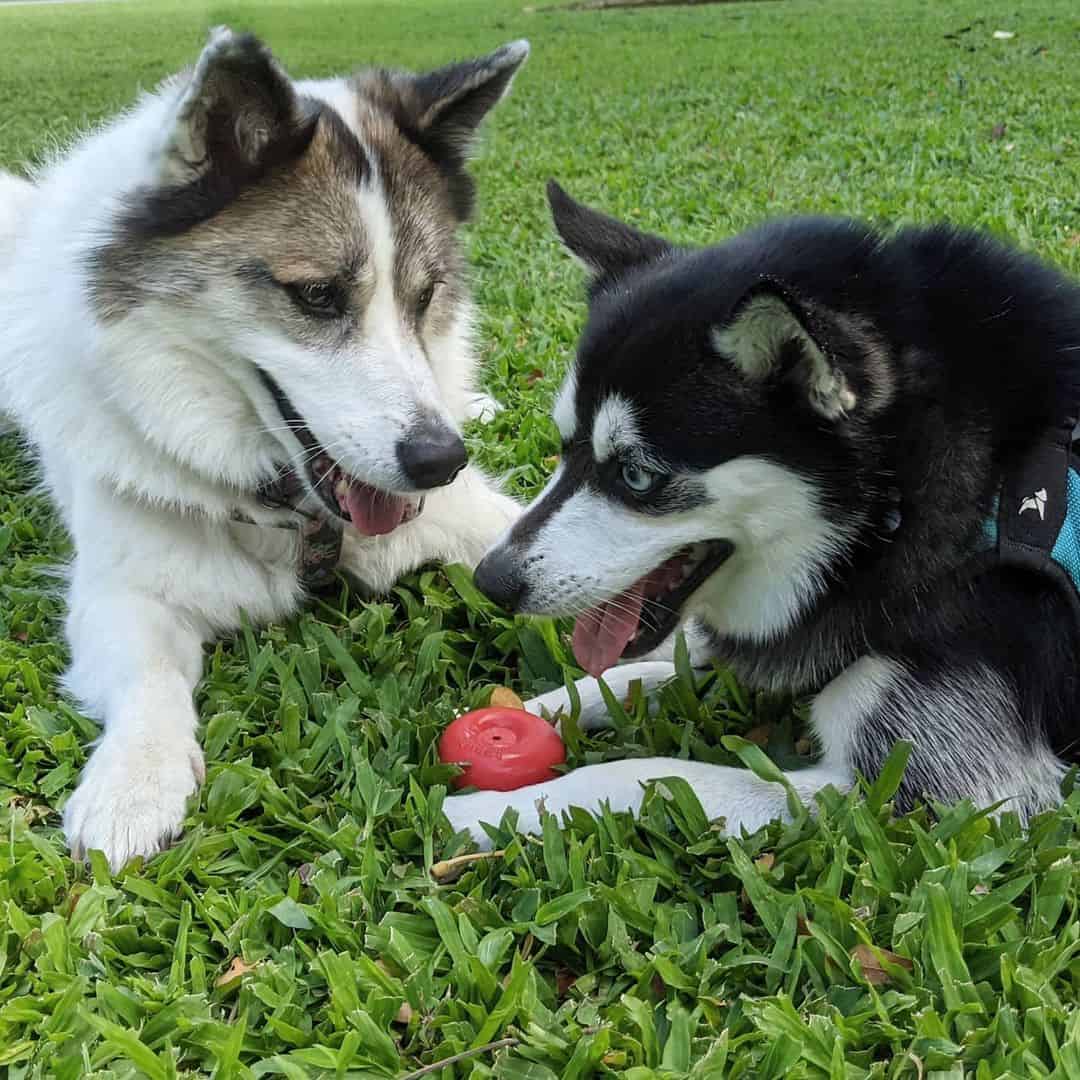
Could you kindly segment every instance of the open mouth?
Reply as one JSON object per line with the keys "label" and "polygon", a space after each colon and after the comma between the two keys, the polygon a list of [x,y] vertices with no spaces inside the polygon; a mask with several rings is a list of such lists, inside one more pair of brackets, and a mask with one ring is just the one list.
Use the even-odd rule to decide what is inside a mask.
{"label": "open mouth", "polygon": [[[351,523],[361,534],[369,536],[384,535],[417,516],[422,508],[423,499],[411,499],[379,488],[353,477],[343,470],[323,448],[284,392],[272,378],[261,369],[257,369],[287,425],[304,449],[302,469],[306,472],[307,485],[319,498],[334,517]],[[284,489],[295,486],[296,470],[290,470],[266,491],[272,498],[275,488]]]}
{"label": "open mouth", "polygon": [[681,549],[623,592],[589,610],[576,620],[573,636],[573,647],[576,658],[586,671],[597,677],[613,666],[620,659],[640,656],[652,650],[671,634],[678,622],[682,608],[691,595],[733,552],[734,546],[727,540],[714,540],[693,544]]}

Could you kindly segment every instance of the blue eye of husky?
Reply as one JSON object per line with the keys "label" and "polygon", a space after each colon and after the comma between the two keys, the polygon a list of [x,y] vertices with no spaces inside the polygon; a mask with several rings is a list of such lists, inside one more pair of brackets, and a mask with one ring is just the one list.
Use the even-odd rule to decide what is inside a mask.
{"label": "blue eye of husky", "polygon": [[639,495],[646,494],[654,485],[658,478],[656,474],[632,463],[624,463],[621,468],[621,480],[629,490]]}

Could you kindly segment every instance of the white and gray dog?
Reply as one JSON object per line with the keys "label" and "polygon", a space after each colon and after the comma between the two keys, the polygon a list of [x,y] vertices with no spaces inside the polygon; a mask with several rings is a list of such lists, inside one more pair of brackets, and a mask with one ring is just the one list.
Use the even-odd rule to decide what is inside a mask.
{"label": "white and gray dog", "polygon": [[204,770],[191,693],[203,670],[202,643],[238,625],[243,611],[259,621],[286,617],[339,566],[375,594],[386,590],[405,572],[433,559],[474,563],[519,509],[467,463],[460,423],[494,404],[474,391],[470,304],[458,231],[474,203],[465,163],[479,123],[506,92],[529,51],[526,42],[508,44],[488,56],[419,75],[380,68],[320,81],[292,81],[265,46],[253,37],[218,29],[196,63],[99,130],[81,139],[28,182],[0,173],[0,402],[40,456],[45,482],[75,542],[68,596],[69,692],[104,723],[104,733],[64,814],[73,850],[102,849],[114,866],[157,849],[177,831]]}

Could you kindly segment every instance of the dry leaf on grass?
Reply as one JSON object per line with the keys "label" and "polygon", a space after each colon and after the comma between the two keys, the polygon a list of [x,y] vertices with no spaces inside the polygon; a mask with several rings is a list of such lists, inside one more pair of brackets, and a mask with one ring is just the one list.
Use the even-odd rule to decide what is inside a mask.
{"label": "dry leaf on grass", "polygon": [[851,956],[859,961],[864,976],[869,983],[876,986],[885,984],[890,981],[890,976],[883,966],[882,961],[901,967],[909,971],[913,969],[913,962],[909,959],[884,949],[877,949],[865,944],[860,944],[851,949]]}
{"label": "dry leaf on grass", "polygon": [[743,737],[763,749],[767,747],[770,739],[772,728],[772,724],[761,724],[753,727],[746,731]]}
{"label": "dry leaf on grass", "polygon": [[257,965],[248,963],[240,956],[234,956],[228,969],[215,980],[215,987],[221,987],[227,985],[256,969]]}
{"label": "dry leaf on grass", "polygon": [[524,707],[522,699],[511,690],[505,687],[495,687],[491,693],[489,701],[489,706],[522,710]]}

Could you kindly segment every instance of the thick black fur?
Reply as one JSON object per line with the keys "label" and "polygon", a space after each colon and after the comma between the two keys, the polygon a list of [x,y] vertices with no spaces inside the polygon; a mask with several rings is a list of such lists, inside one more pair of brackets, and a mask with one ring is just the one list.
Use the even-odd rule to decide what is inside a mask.
{"label": "thick black fur", "polygon": [[[706,470],[739,455],[761,455],[813,481],[825,516],[845,526],[850,537],[827,570],[827,586],[794,626],[769,643],[714,636],[717,656],[752,684],[793,691],[817,690],[859,658],[872,653],[901,663],[910,676],[913,701],[926,688],[926,712],[880,706],[856,731],[851,750],[855,768],[872,776],[898,737],[917,743],[900,802],[926,795],[948,798],[970,794],[962,769],[977,769],[984,755],[1005,754],[1022,768],[1025,754],[1047,742],[1062,759],[1074,759],[1078,740],[1080,643],[1069,605],[1057,587],[1037,574],[999,567],[972,575],[973,559],[1003,477],[1047,431],[1074,417],[1080,397],[1080,287],[1056,270],[985,235],[949,227],[905,228],[886,236],[852,220],[801,218],[773,222],[705,250],[681,250],[577,204],[556,187],[550,192],[557,226],[566,244],[595,271],[588,322],[578,350],[576,405],[580,430],[587,431],[598,403],[614,391],[633,402],[644,442],[677,469]],[[715,348],[714,328],[727,326],[747,296],[761,289],[782,295],[855,393],[856,405],[834,419],[822,417],[791,373],[800,356],[780,357],[767,377],[754,381]],[[990,671],[1008,687],[1009,706],[984,717],[963,692]],[[940,753],[945,723],[968,745]],[[1035,810],[1041,798],[1033,793],[1023,811]]]}

